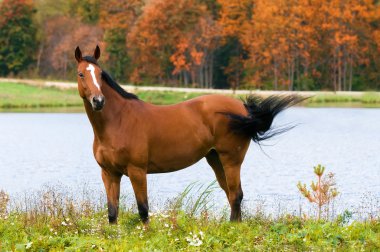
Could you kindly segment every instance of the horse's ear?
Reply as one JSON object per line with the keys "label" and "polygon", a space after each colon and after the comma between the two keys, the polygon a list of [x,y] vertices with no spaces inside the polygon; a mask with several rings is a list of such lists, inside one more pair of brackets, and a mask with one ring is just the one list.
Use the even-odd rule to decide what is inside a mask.
{"label": "horse's ear", "polygon": [[82,61],[82,54],[80,49],[79,46],[77,46],[75,52],[75,57],[78,63]]}
{"label": "horse's ear", "polygon": [[95,49],[93,57],[97,60],[99,59],[100,55],[100,49],[98,45],[97,45]]}

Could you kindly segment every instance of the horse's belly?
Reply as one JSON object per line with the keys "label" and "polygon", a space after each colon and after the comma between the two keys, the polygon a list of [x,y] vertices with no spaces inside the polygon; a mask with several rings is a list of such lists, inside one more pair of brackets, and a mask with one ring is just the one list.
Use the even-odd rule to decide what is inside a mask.
{"label": "horse's belly", "polygon": [[202,150],[192,151],[185,152],[187,151],[173,153],[167,152],[163,150],[159,153],[156,154],[152,153],[148,166],[148,173],[162,173],[171,172],[183,169],[189,166],[194,164],[204,157],[207,154],[208,150]]}

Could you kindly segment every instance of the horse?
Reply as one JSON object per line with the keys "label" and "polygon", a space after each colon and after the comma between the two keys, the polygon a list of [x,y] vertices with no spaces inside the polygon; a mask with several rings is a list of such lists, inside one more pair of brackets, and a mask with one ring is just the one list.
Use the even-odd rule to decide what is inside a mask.
{"label": "horse", "polygon": [[77,79],[79,95],[83,100],[85,110],[94,132],[93,153],[95,158],[101,169],[101,175],[107,195],[108,219],[110,224],[117,223],[121,178],[124,174],[130,178],[137,203],[139,216],[145,225],[149,222],[148,212],[147,181],[147,174],[174,172],[185,168],[205,157],[215,174],[217,181],[226,194],[231,209],[230,216],[230,221],[241,221],[241,205],[243,194],[240,177],[241,165],[251,141],[258,143],[286,130],[274,130],[270,127],[276,115],[285,109],[300,102],[305,99],[297,95],[281,95],[264,98],[253,95],[248,96],[246,100],[238,100],[227,96],[212,94],[198,97],[173,105],[155,105],[142,101],[134,94],[126,91],[112,79],[110,75],[99,66],[100,49],[97,45],[92,56],[83,56],[79,46],[75,51],[75,56],[77,63]]}

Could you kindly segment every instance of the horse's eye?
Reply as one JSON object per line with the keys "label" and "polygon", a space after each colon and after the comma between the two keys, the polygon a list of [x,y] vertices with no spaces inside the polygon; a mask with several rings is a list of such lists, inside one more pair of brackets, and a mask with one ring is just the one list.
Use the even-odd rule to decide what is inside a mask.
{"label": "horse's eye", "polygon": [[80,78],[84,78],[84,77],[83,73],[80,73],[78,74]]}

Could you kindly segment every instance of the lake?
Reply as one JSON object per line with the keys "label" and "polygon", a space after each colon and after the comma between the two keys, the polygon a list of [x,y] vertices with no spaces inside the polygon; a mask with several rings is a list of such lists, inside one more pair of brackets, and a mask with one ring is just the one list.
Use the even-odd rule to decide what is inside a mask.
{"label": "lake", "polygon": [[[378,199],[380,195],[380,109],[346,108],[308,108],[296,107],[288,110],[278,116],[275,125],[297,124],[294,129],[268,142],[264,142],[262,146],[252,143],[242,167],[242,183],[246,204],[251,205],[259,198],[274,202],[278,199],[301,201],[296,185],[299,180],[308,184],[314,179],[313,166],[320,164],[326,166],[326,172],[334,172],[343,204],[358,205],[363,195],[369,193]],[[103,191],[103,186],[100,175],[100,169],[94,159],[92,152],[93,131],[86,115],[82,113],[0,113],[0,188],[13,195],[36,190],[47,184],[52,185],[59,183],[70,188],[74,191],[85,184],[91,189]],[[160,202],[177,195],[191,183],[197,181],[208,184],[215,179],[212,170],[204,159],[189,168],[173,173],[148,175],[149,198]],[[123,194],[132,197],[132,190],[128,178],[124,177],[122,181]],[[213,195],[224,204],[228,203],[222,190],[216,190]]]}

